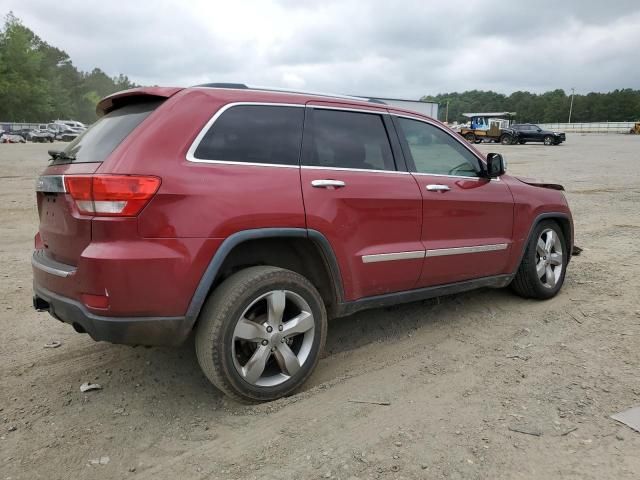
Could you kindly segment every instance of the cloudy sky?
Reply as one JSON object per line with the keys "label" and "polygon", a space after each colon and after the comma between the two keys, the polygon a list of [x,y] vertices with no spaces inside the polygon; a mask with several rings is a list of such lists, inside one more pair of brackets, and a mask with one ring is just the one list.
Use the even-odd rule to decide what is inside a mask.
{"label": "cloudy sky", "polygon": [[227,81],[340,93],[409,98],[438,93],[474,89],[490,89],[506,93],[518,90],[542,91],[575,87],[577,92],[606,91],[618,88],[640,88],[640,4],[637,0],[529,1],[466,0],[462,1],[272,0],[268,1],[146,0],[125,1],[113,0],[2,0],[1,12],[10,10],[47,42],[66,51],[79,69],[89,70],[97,66],[111,75],[126,74],[136,83],[181,86],[214,81]]}

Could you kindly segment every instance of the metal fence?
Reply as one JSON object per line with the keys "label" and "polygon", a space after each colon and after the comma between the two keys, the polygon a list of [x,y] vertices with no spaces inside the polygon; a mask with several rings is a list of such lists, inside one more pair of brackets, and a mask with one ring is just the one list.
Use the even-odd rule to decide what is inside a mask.
{"label": "metal fence", "polygon": [[42,128],[43,129],[47,127],[48,123],[27,123],[5,122],[0,122],[0,130],[7,131],[5,132],[10,132],[15,130],[28,129],[30,130]]}
{"label": "metal fence", "polygon": [[589,123],[559,123],[537,124],[543,129],[568,133],[599,133],[610,134],[629,133],[630,129],[634,126],[635,122],[591,122]]}

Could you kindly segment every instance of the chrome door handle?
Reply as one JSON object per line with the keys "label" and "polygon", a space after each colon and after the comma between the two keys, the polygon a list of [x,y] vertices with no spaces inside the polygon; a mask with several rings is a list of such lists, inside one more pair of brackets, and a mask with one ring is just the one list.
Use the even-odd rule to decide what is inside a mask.
{"label": "chrome door handle", "polygon": [[319,179],[311,181],[311,186],[318,188],[327,188],[331,187],[338,188],[344,187],[346,185],[344,181],[337,180],[323,179]]}
{"label": "chrome door handle", "polygon": [[427,191],[438,191],[445,192],[450,190],[450,187],[446,185],[436,184],[427,184],[426,187]]}

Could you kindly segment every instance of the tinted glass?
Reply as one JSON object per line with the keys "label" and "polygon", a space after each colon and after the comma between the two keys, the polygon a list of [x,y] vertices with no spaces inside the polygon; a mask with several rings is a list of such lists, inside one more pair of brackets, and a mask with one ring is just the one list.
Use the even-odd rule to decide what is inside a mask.
{"label": "tinted glass", "polygon": [[331,110],[315,109],[313,115],[313,142],[307,163],[316,166],[379,170],[396,170],[385,126],[381,115]]}
{"label": "tinted glass", "polygon": [[89,128],[71,142],[65,149],[61,155],[54,160],[53,164],[69,163],[103,162],[127,136],[165,100],[156,101],[130,104],[113,111],[102,117]]}
{"label": "tinted glass", "polygon": [[452,136],[438,128],[424,122],[403,118],[399,118],[401,129],[409,148],[417,172],[433,174],[477,177],[480,170],[480,164],[478,159],[463,145]]}
{"label": "tinted glass", "polygon": [[199,159],[271,164],[297,165],[301,148],[304,108],[254,105],[232,107],[221,115],[205,135],[195,151],[195,157]]}

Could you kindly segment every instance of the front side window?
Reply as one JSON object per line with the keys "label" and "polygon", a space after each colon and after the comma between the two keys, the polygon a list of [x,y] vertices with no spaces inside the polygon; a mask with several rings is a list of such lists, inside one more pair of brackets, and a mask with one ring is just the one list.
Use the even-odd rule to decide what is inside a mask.
{"label": "front side window", "polygon": [[268,164],[298,165],[301,146],[304,108],[272,105],[239,105],[230,108],[221,115],[203,137],[194,154],[196,159]]}
{"label": "front side window", "polygon": [[355,112],[315,109],[313,113],[312,144],[305,164],[315,166],[375,170],[395,170],[395,165],[386,129],[381,115]]}
{"label": "front side window", "polygon": [[408,145],[409,150],[414,163],[416,172],[430,174],[472,177],[478,177],[481,170],[480,161],[462,144],[450,135],[436,127],[425,122],[404,118],[398,118],[401,129],[401,134]]}

